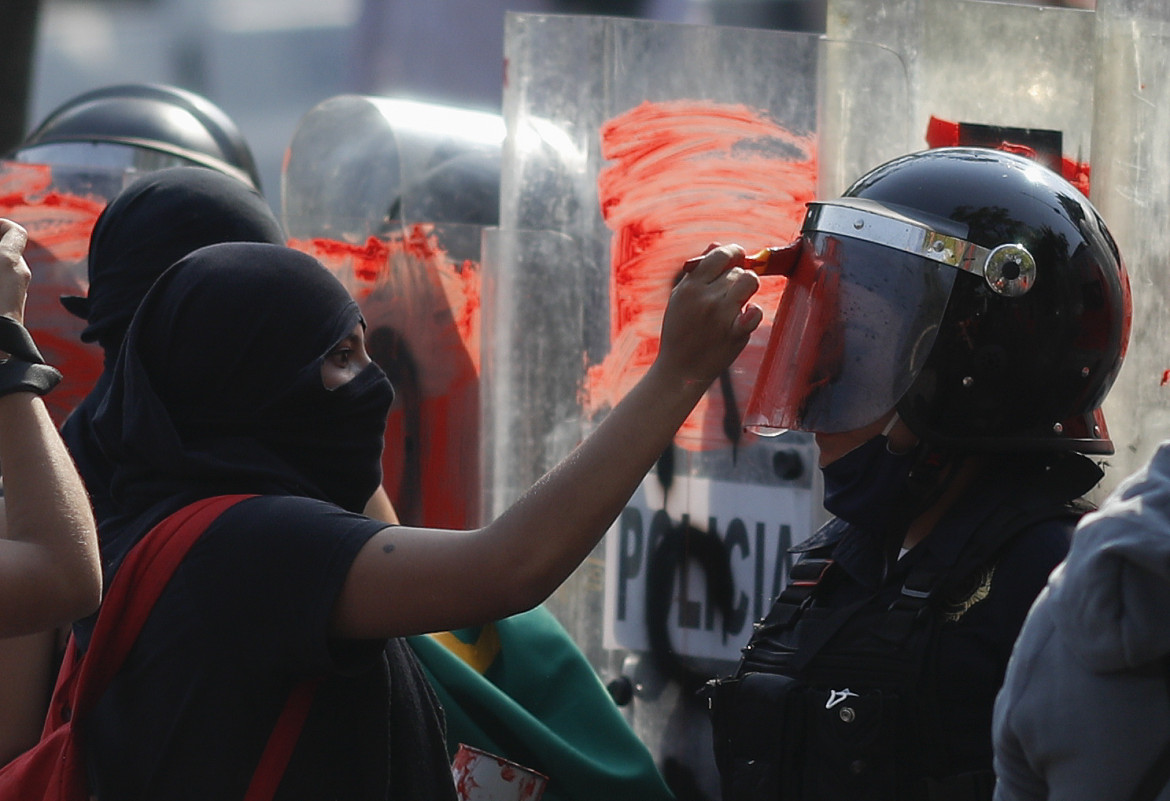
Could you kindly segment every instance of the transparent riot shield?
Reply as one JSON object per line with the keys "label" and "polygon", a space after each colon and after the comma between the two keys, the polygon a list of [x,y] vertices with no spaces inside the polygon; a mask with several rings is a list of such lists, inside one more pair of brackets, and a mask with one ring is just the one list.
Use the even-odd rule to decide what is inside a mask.
{"label": "transparent riot shield", "polygon": [[102,370],[102,350],[95,344],[82,343],[79,336],[87,323],[64,310],[58,299],[63,295],[85,295],[88,289],[87,259],[90,234],[103,208],[135,176],[131,170],[6,162],[0,162],[0,216],[16,221],[26,228],[30,237],[24,254],[32,273],[26,308],[27,325],[46,361],[62,371],[62,383],[44,399],[54,421],[59,425],[87,394]]}
{"label": "transparent riot shield", "polygon": [[302,117],[288,150],[282,174],[282,216],[291,245],[318,257],[337,274],[361,305],[367,323],[367,349],[394,382],[396,398],[388,427],[384,457],[385,486],[403,523],[466,529],[479,524],[480,245],[483,228],[498,221],[499,163],[504,124],[498,115],[395,99],[346,95],[327,100]]}
{"label": "transparent riot shield", "polygon": [[1094,168],[1092,198],[1116,238],[1134,287],[1132,337],[1123,367],[1104,408],[1116,448],[1106,482],[1110,487],[1146,463],[1159,442],[1170,434],[1170,349],[1170,322],[1165,311],[1170,305],[1167,255],[1170,251],[1170,96],[1170,6],[1160,0],[1099,0],[1097,7],[1096,95],[1093,153]]}
{"label": "transparent riot shield", "polygon": [[[972,0],[828,0],[826,34],[833,39],[879,44],[897,53],[907,64],[914,151],[942,145],[1005,146],[1035,157],[1088,193],[1090,176],[1089,157],[1093,115],[1093,60],[1094,12],[1084,10]],[[870,76],[852,69],[835,71],[825,96],[835,98],[874,92],[876,85]],[[851,135],[869,137],[871,133],[855,127]]]}
{"label": "transparent riot shield", "polygon": [[[897,56],[885,48],[836,42],[805,34],[591,17],[510,14],[506,19],[504,113],[508,126],[501,190],[501,218],[492,277],[498,287],[485,297],[485,359],[493,363],[486,391],[495,401],[486,433],[491,474],[490,513],[498,513],[596,424],[642,374],[656,353],[662,312],[682,264],[714,242],[738,242],[749,250],[791,242],[817,189],[826,154],[836,170],[861,172],[906,149],[906,140],[840,146],[840,132],[860,125],[896,132],[905,118],[905,71]],[[740,418],[767,339],[766,323],[731,369],[714,385],[593,555],[548,603],[590,658],[663,768],[714,799],[718,790],[705,711],[693,693],[696,683],[732,668],[751,627],[786,580],[787,546],[806,538],[823,516],[812,438],[796,431],[768,440],[744,433]],[[821,92],[829,63],[866,65],[883,92],[822,103]],[[769,319],[784,285],[773,276],[757,296]]]}

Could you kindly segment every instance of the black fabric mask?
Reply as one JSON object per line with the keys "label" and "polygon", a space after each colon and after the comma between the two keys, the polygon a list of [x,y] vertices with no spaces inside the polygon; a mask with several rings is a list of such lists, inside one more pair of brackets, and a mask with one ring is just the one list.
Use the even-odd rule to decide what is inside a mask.
{"label": "black fabric mask", "polygon": [[904,453],[894,453],[889,450],[887,436],[879,434],[822,468],[824,488],[823,507],[832,514],[864,530],[883,533],[894,524],[899,513],[904,511],[908,478],[916,460],[917,448]]}
{"label": "black fabric mask", "polygon": [[382,437],[393,391],[381,370],[372,365],[332,392],[324,388],[320,369],[330,351],[362,322],[359,308],[339,281],[315,259],[298,251],[274,245],[234,243],[206,246],[179,262],[156,282],[136,313],[116,364],[110,389],[93,418],[99,444],[116,466],[110,491],[119,513],[103,527],[103,556],[115,562],[161,517],[195,499],[223,493],[285,494],[316,498],[359,512],[380,483]]}
{"label": "black fabric mask", "polygon": [[216,170],[189,165],[150,172],[127,186],[107,206],[97,220],[90,239],[88,259],[88,293],[85,297],[65,296],[60,299],[66,309],[89,323],[80,336],[84,342],[100,342],[111,364],[137,306],[156,279],[172,264],[200,247],[223,242],[264,242],[283,245],[286,241],[276,216],[258,191]]}
{"label": "black fabric mask", "polygon": [[87,297],[65,296],[60,299],[67,310],[89,322],[81,337],[86,342],[97,340],[105,351],[105,366],[94,387],[65,421],[61,433],[87,486],[99,524],[115,511],[108,495],[112,467],[97,444],[91,419],[111,382],[114,361],[136,308],[157,278],[179,259],[202,246],[231,241],[284,244],[282,228],[265,200],[251,187],[217,171],[201,167],[187,166],[154,171],[137,179],[116,196],[100,215],[91,237],[88,261],[89,291]]}
{"label": "black fabric mask", "polygon": [[[350,511],[361,512],[382,481],[381,459],[387,418],[394,396],[390,381],[378,365],[371,363],[344,385],[328,391],[320,381],[306,375],[304,385],[267,412],[272,425],[266,441],[276,455],[307,477],[311,476],[319,495]],[[320,464],[347,465],[347,469],[322,471],[316,468]]]}

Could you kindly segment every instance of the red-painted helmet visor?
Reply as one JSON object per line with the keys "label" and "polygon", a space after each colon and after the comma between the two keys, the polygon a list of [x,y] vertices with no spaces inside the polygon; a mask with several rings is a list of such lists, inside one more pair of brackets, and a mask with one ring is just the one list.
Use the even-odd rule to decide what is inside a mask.
{"label": "red-painted helmet visor", "polygon": [[908,251],[838,233],[805,228],[801,256],[791,272],[772,325],[770,337],[745,415],[745,428],[759,434],[777,434],[789,429],[830,434],[862,428],[894,408],[920,371],[931,348],[958,270]]}

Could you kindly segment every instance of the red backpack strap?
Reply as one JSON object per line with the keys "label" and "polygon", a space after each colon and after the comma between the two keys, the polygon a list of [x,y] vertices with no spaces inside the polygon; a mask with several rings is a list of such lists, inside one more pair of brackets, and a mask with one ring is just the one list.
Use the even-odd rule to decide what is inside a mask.
{"label": "red backpack strap", "polygon": [[[156,602],[183,558],[211,523],[232,505],[255,495],[226,495],[201,500],[180,509],[153,528],[128,554],[104,598],[89,648],[81,661],[76,659],[76,646],[71,636],[55,690],[47,727],[55,721],[54,727],[95,703],[127,657]],[[293,690],[271,734],[248,789],[245,801],[267,801],[274,797],[305,723],[320,679],[305,680]],[[70,687],[74,674],[77,682]]]}
{"label": "red backpack strap", "polygon": [[308,679],[294,688],[270,736],[243,801],[269,801],[274,797],[282,779],[308,715],[320,679]]}
{"label": "red backpack strap", "polygon": [[88,709],[100,696],[125,660],[160,595],[185,555],[210,524],[228,508],[253,495],[224,495],[200,500],[178,510],[153,528],[129,553],[116,574],[101,605],[89,647],[79,666],[74,667],[69,653],[63,669],[76,669],[77,677],[71,700],[73,709],[64,711],[65,719]]}

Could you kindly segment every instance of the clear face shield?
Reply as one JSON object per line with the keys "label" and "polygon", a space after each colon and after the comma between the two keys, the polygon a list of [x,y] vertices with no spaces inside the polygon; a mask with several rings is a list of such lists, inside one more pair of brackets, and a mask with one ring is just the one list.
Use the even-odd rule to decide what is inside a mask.
{"label": "clear face shield", "polygon": [[933,345],[958,269],[982,269],[989,252],[955,236],[939,232],[872,202],[846,198],[832,203],[810,203],[796,257],[784,270],[787,281],[745,417],[745,427],[760,435],[775,435],[791,429],[819,433],[838,433],[862,428],[894,408],[920,372]]}
{"label": "clear face shield", "polygon": [[41,144],[23,148],[12,155],[12,159],[24,163],[82,166],[93,168],[114,169],[131,169],[141,172],[146,172],[178,166],[198,166],[197,162],[185,158],[179,155],[132,145],[112,142],[96,141],[92,142],[61,142]]}

